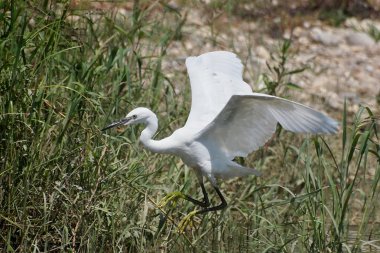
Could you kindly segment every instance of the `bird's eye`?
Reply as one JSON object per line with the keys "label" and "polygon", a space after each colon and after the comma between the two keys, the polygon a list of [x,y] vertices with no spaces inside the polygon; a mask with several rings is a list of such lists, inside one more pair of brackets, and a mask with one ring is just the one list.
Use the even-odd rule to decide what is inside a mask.
{"label": "bird's eye", "polygon": [[132,118],[135,119],[137,118],[137,115],[133,115]]}

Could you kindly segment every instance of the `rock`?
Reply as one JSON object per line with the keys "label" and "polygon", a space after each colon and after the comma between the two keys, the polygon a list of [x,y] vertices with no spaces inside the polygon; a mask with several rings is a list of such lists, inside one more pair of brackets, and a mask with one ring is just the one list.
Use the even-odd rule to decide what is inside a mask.
{"label": "rock", "polygon": [[288,30],[286,30],[283,34],[283,38],[286,39],[291,39],[291,32]]}
{"label": "rock", "polygon": [[362,26],[361,25],[357,18],[353,17],[349,18],[347,18],[344,23],[347,28],[351,28],[358,29]]}
{"label": "rock", "polygon": [[371,29],[375,29],[380,30],[380,22],[370,19],[364,19],[359,21],[358,19],[354,18],[348,18],[345,22],[345,26],[354,30],[363,31],[368,31]]}
{"label": "rock", "polygon": [[324,96],[326,100],[325,101],[326,104],[330,107],[334,109],[338,110],[342,108],[342,99],[338,97],[339,96],[335,93],[330,92],[328,96],[326,95]]}
{"label": "rock", "polygon": [[302,29],[302,28],[298,26],[294,28],[293,33],[294,36],[299,37],[304,33],[304,29]]}
{"label": "rock", "polygon": [[340,36],[336,34],[331,33],[326,31],[322,31],[320,28],[314,27],[311,31],[310,36],[314,41],[319,42],[325,45],[330,46],[335,46],[342,42],[343,40],[344,39]]}
{"label": "rock", "polygon": [[365,68],[367,71],[367,72],[371,72],[371,74],[374,70],[374,67],[370,65],[366,65]]}
{"label": "rock", "polygon": [[269,60],[270,58],[270,54],[263,46],[259,46],[256,48],[256,52],[258,57],[263,59],[265,60]]}
{"label": "rock", "polygon": [[372,46],[374,46],[376,43],[367,33],[361,32],[352,31],[352,32],[347,33],[346,38],[345,38],[348,44],[352,45],[369,47]]}
{"label": "rock", "polygon": [[320,76],[316,76],[314,82],[313,80],[313,85],[318,91],[323,93],[326,92],[325,88],[331,86],[332,80],[331,80],[325,75],[318,75]]}
{"label": "rock", "polygon": [[314,58],[315,60],[316,54],[312,53],[305,53],[303,54],[299,54],[296,59],[297,59],[297,61],[303,64],[305,64],[311,61],[313,61]]}
{"label": "rock", "polygon": [[302,45],[309,45],[310,43],[310,39],[309,41],[308,37],[300,37],[298,40],[298,42]]}

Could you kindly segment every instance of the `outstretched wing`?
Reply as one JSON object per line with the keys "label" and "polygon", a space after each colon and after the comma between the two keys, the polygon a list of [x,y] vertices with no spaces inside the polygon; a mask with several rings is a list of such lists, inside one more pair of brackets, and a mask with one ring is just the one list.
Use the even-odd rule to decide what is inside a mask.
{"label": "outstretched wing", "polygon": [[230,160],[237,156],[246,156],[250,153],[266,143],[276,130],[277,123],[280,123],[283,128],[290,131],[300,133],[329,134],[334,133],[338,130],[338,126],[337,122],[322,113],[301,104],[273,96],[263,94],[253,93],[250,95],[234,95],[229,101],[222,111],[218,115],[205,129],[201,131],[197,138],[201,142],[211,147],[218,147]]}
{"label": "outstretched wing", "polygon": [[228,102],[232,95],[252,94],[252,90],[248,84],[244,82],[242,78],[243,66],[235,54],[224,51],[218,51],[203,54],[197,57],[187,57],[186,64],[191,84],[192,102],[190,114],[184,127],[191,130],[194,133],[198,132],[204,128],[218,115]]}

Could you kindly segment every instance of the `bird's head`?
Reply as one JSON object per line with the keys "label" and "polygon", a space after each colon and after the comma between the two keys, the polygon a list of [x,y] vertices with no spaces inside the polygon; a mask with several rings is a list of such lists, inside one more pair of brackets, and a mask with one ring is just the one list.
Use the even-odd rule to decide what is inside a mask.
{"label": "bird's head", "polygon": [[154,118],[156,118],[155,114],[150,110],[146,108],[142,107],[138,107],[128,113],[126,117],[118,121],[112,123],[106,127],[102,129],[102,131],[115,127],[123,125],[132,125],[142,123],[146,124],[149,119],[153,117]]}

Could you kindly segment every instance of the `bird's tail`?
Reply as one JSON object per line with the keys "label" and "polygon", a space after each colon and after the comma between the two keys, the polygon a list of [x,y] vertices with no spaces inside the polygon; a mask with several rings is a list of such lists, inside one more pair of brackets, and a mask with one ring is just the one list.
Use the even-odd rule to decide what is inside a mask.
{"label": "bird's tail", "polygon": [[237,163],[234,162],[230,162],[232,163],[228,166],[231,168],[230,175],[228,176],[233,177],[240,177],[250,175],[262,176],[260,175],[263,174],[259,171],[253,168],[245,167]]}

